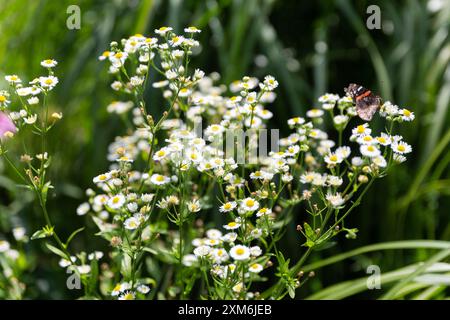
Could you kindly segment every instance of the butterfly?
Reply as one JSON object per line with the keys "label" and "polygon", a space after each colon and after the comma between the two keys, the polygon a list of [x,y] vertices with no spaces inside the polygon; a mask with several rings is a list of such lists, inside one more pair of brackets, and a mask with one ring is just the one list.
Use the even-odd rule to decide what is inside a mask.
{"label": "butterfly", "polygon": [[358,115],[362,120],[370,122],[376,112],[381,106],[382,100],[379,96],[375,95],[369,90],[362,86],[357,84],[351,83],[344,90],[353,100],[353,101],[356,106],[356,111]]}

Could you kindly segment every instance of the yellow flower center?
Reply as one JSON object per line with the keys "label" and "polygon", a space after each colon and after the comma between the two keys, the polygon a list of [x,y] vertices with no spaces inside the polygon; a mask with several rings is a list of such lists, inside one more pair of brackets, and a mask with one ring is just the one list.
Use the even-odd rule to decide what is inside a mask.
{"label": "yellow flower center", "polygon": [[46,79],[45,82],[45,84],[50,85],[54,82],[53,81],[52,79]]}
{"label": "yellow flower center", "polygon": [[363,125],[359,125],[357,128],[357,133],[364,133],[365,131],[365,127]]}
{"label": "yellow flower center", "polygon": [[386,143],[386,139],[383,137],[378,137],[377,140],[381,143]]}
{"label": "yellow flower center", "polygon": [[114,197],[112,202],[115,204],[116,204],[120,201],[119,197]]}
{"label": "yellow flower center", "polygon": [[368,146],[367,150],[371,152],[375,151],[375,148],[372,146]]}
{"label": "yellow flower center", "polygon": [[397,148],[398,151],[403,152],[405,151],[405,146],[401,145],[398,145]]}
{"label": "yellow flower center", "polygon": [[119,52],[115,54],[115,57],[119,59],[123,57],[123,53],[121,52]]}
{"label": "yellow flower center", "polygon": [[404,116],[408,117],[412,114],[411,113],[409,110],[405,109],[403,111]]}
{"label": "yellow flower center", "polygon": [[105,175],[100,175],[99,178],[99,180],[106,180],[107,178],[107,176]]}
{"label": "yellow flower center", "polygon": [[104,51],[102,54],[103,57],[109,57],[110,55],[110,51]]}
{"label": "yellow flower center", "polygon": [[46,64],[52,64],[53,62],[53,60],[49,59],[48,59],[44,61]]}
{"label": "yellow flower center", "polygon": [[336,162],[338,159],[339,158],[335,155],[332,155],[329,157],[330,161]]}
{"label": "yellow flower center", "polygon": [[362,139],[367,142],[368,142],[372,140],[372,137],[370,136],[366,136]]}
{"label": "yellow flower center", "polygon": [[239,255],[243,255],[245,252],[246,251],[242,248],[238,248],[236,251],[236,254]]}
{"label": "yellow flower center", "polygon": [[0,102],[5,102],[6,101],[6,97],[4,95],[0,95]]}
{"label": "yellow flower center", "polygon": [[251,199],[250,199],[246,201],[246,206],[251,207],[253,207],[255,203],[255,201]]}
{"label": "yellow flower center", "polygon": [[159,174],[156,178],[157,181],[160,182],[164,181],[164,176],[160,175]]}
{"label": "yellow flower center", "polygon": [[232,227],[234,227],[238,224],[235,222],[231,222],[227,224],[229,225],[227,226]]}
{"label": "yellow flower center", "polygon": [[227,210],[232,208],[232,204],[231,203],[227,203],[224,205],[224,209],[228,209]]}

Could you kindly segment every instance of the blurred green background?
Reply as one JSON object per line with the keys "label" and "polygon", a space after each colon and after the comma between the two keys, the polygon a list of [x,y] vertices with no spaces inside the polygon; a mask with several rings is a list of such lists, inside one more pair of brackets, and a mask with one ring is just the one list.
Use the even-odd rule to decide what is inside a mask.
{"label": "blurred green background", "polygon": [[[316,105],[317,97],[326,92],[343,94],[343,88],[352,81],[370,88],[385,99],[410,109],[416,114],[416,122],[402,126],[401,133],[414,149],[407,162],[386,178],[377,181],[361,205],[351,216],[348,225],[360,229],[357,240],[340,239],[338,246],[313,256],[314,260],[373,243],[409,239],[429,239],[450,240],[449,213],[450,175],[450,115],[448,111],[450,103],[450,2],[445,0],[364,1],[226,0],[77,0],[1,0],[0,5],[0,74],[2,87],[7,88],[2,76],[15,73],[29,80],[43,72],[38,62],[50,57],[60,61],[56,70],[61,82],[56,88],[50,108],[64,112],[63,121],[55,128],[50,152],[54,154],[52,179],[56,192],[49,204],[54,221],[64,235],[85,224],[91,226],[73,243],[75,250],[105,249],[107,245],[93,234],[97,231],[88,218],[76,216],[75,209],[84,198],[84,190],[92,185],[92,177],[107,169],[106,152],[108,143],[122,133],[119,119],[108,115],[105,107],[116,98],[109,87],[110,79],[104,66],[96,57],[109,47],[109,42],[137,33],[150,35],[157,26],[169,25],[180,33],[185,26],[194,25],[203,30],[199,37],[201,51],[193,58],[191,66],[202,68],[206,73],[218,71],[224,84],[247,75],[261,77],[270,73],[279,80],[278,98],[270,109],[275,113],[271,125],[286,134],[286,120]],[[427,257],[429,251],[405,250],[373,253],[332,265],[321,270],[316,278],[308,282],[301,294],[305,295],[337,282],[365,275],[365,267],[369,264],[379,264],[382,271],[392,270]],[[15,186],[15,176],[0,163],[0,235],[9,239],[11,226],[24,225],[29,235],[43,224],[41,214],[34,207],[31,197]],[[56,260],[38,241],[34,241],[25,248],[34,259],[31,273],[23,275],[30,280],[29,297],[60,298],[72,295],[65,288],[65,275],[63,269],[55,269]],[[366,8],[373,3],[381,8],[382,30],[369,30],[366,26]],[[81,10],[81,30],[67,30],[67,6],[78,4]],[[285,240],[287,255],[296,259],[301,252],[300,241],[294,238],[289,242],[295,228],[294,222]],[[147,97],[150,112],[157,116],[161,113],[162,99],[150,90]],[[360,297],[372,297],[369,291]],[[376,119],[374,125],[381,129]]]}

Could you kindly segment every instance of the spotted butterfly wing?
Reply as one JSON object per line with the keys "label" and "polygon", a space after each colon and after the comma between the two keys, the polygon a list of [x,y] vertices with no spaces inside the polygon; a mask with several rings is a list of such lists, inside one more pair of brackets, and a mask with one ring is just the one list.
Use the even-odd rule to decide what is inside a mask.
{"label": "spotted butterfly wing", "polygon": [[353,99],[353,101],[356,106],[356,111],[358,115],[362,120],[367,121],[371,121],[371,120],[378,109],[380,108],[382,100],[379,96],[375,95],[369,90],[357,84],[353,83],[343,90]]}

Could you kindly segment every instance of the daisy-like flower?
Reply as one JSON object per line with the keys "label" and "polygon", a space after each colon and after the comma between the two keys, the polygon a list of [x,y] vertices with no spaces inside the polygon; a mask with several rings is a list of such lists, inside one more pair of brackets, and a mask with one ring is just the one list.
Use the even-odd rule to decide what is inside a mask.
{"label": "daisy-like flower", "polygon": [[226,230],[233,230],[238,229],[241,225],[241,224],[235,221],[231,221],[233,222],[229,222],[228,224],[223,226]]}
{"label": "daisy-like flower", "polygon": [[380,136],[375,138],[380,145],[386,146],[390,144],[391,143],[391,139],[390,136],[382,132]]}
{"label": "daisy-like flower", "polygon": [[24,97],[27,96],[31,95],[31,87],[23,87],[21,88],[17,88],[16,91],[17,95],[20,96]]}
{"label": "daisy-like flower", "polygon": [[197,257],[195,255],[191,254],[186,254],[188,255],[183,256],[182,260],[182,264],[187,267],[190,267],[196,264],[197,262]]}
{"label": "daisy-like flower", "polygon": [[241,208],[245,211],[254,211],[258,209],[259,207],[259,202],[255,200],[252,198],[245,198],[241,203]]}
{"label": "daisy-like flower", "polygon": [[415,117],[414,113],[407,109],[400,109],[398,113],[400,114],[403,121],[412,121],[416,118]]}
{"label": "daisy-like flower", "polygon": [[172,37],[169,41],[169,43],[174,47],[180,46],[181,45],[185,42],[185,38],[182,36],[176,36]]}
{"label": "daisy-like flower", "polygon": [[335,153],[331,153],[327,155],[324,159],[327,164],[334,165],[341,163],[343,160],[343,158],[339,156]]}
{"label": "daisy-like flower", "polygon": [[97,184],[98,183],[102,183],[107,181],[111,178],[111,174],[109,173],[103,173],[105,174],[101,174],[93,178],[93,183]]}
{"label": "daisy-like flower", "polygon": [[6,106],[10,104],[10,100],[8,100],[9,96],[8,92],[4,91],[0,91],[0,107],[2,106]]}
{"label": "daisy-like flower", "polygon": [[170,178],[163,175],[157,174],[153,174],[150,179],[151,183],[158,186],[163,185],[171,182]]}
{"label": "daisy-like flower", "polygon": [[288,120],[288,125],[292,127],[299,125],[301,125],[305,123],[305,119],[301,117],[294,117],[296,118],[292,118]]}
{"label": "daisy-like flower", "polygon": [[336,103],[339,99],[339,95],[335,94],[326,93],[318,98],[318,101],[322,103],[332,103],[332,104]]}
{"label": "daisy-like flower", "polygon": [[194,26],[189,26],[191,27],[184,28],[184,32],[189,33],[199,33],[202,31]]}
{"label": "daisy-like flower", "polygon": [[57,85],[59,81],[57,77],[53,76],[48,76],[46,77],[39,77],[39,82],[41,86],[41,87],[51,89]]}
{"label": "daisy-like flower", "polygon": [[345,202],[340,193],[333,194],[329,193],[326,196],[326,198],[330,203],[335,208],[340,206]]}
{"label": "daisy-like flower", "polygon": [[221,134],[223,133],[225,129],[224,128],[223,126],[217,124],[213,124],[213,125],[208,126],[205,131],[205,134],[208,136],[216,135]]}
{"label": "daisy-like flower", "polygon": [[48,59],[41,61],[40,65],[46,68],[52,68],[56,66],[58,64],[56,60],[52,59]]}
{"label": "daisy-like flower", "polygon": [[362,124],[364,125],[360,125],[353,129],[352,130],[352,136],[355,139],[360,136],[363,135],[370,135],[372,130],[369,128],[369,124],[367,123]]}
{"label": "daisy-like flower", "polygon": [[373,144],[377,144],[378,142],[378,140],[374,138],[370,135],[362,135],[357,138],[357,143],[362,144],[367,144],[365,145]]}
{"label": "daisy-like flower", "polygon": [[250,256],[250,249],[246,246],[241,245],[237,245],[231,248],[229,253],[231,257],[235,260],[247,260]]}
{"label": "daisy-like flower", "polygon": [[28,117],[26,117],[23,119],[25,123],[30,125],[35,123],[37,120],[37,114],[33,114],[35,115],[32,115]]}
{"label": "daisy-like flower", "polygon": [[387,166],[387,163],[385,158],[381,155],[376,157],[375,157],[371,159],[374,164],[379,167],[383,168]]}
{"label": "daisy-like flower", "polygon": [[126,207],[127,207],[128,211],[133,212],[131,213],[135,213],[138,209],[138,204],[135,202],[131,202],[129,203],[128,203]]}
{"label": "daisy-like flower", "polygon": [[262,271],[263,270],[263,266],[261,264],[255,263],[251,265],[250,265],[248,270],[253,273],[258,273]]}
{"label": "daisy-like flower", "polygon": [[333,121],[336,126],[340,126],[347,123],[349,121],[349,117],[345,115],[338,115],[333,118]]}
{"label": "daisy-like flower", "polygon": [[221,239],[222,235],[222,232],[216,229],[209,229],[206,233],[207,238],[212,239],[218,240]]}
{"label": "daisy-like flower", "polygon": [[376,157],[380,155],[381,153],[379,149],[374,145],[361,145],[360,147],[360,151],[362,155],[371,158]]}
{"label": "daisy-like flower", "polygon": [[309,118],[321,118],[319,117],[323,116],[324,112],[322,109],[318,109],[315,108],[308,110],[306,114]]}
{"label": "daisy-like flower", "polygon": [[268,208],[264,207],[260,209],[256,214],[257,217],[260,217],[266,215],[270,216],[272,214],[272,210]]}
{"label": "daisy-like flower", "polygon": [[187,97],[191,94],[191,90],[190,90],[187,88],[184,88],[180,89],[178,94],[180,98],[181,97]]}
{"label": "daisy-like flower", "polygon": [[193,213],[197,212],[201,210],[201,208],[199,200],[197,200],[197,199],[187,203],[188,210]]}
{"label": "daisy-like flower", "polygon": [[388,116],[394,116],[398,115],[399,110],[398,106],[393,104],[389,101],[387,101],[381,106],[380,111],[380,115],[385,117]]}
{"label": "daisy-like flower", "polygon": [[127,291],[129,292],[124,292],[123,294],[119,296],[118,300],[135,300],[135,293],[131,291]]}
{"label": "daisy-like flower", "polygon": [[232,243],[236,241],[237,237],[237,233],[233,232],[230,232],[228,233],[223,236],[222,236],[221,240],[226,241],[224,242]]}
{"label": "daisy-like flower", "polygon": [[205,245],[201,245],[194,249],[194,253],[196,257],[205,257],[209,255],[211,253],[212,249],[210,246]]}
{"label": "daisy-like flower", "polygon": [[343,179],[341,177],[332,175],[328,175],[330,176],[327,176],[327,182],[329,186],[337,187],[343,184]]}
{"label": "daisy-like flower", "polygon": [[124,52],[117,52],[114,54],[109,56],[109,60],[110,60],[113,67],[118,68],[122,67],[128,57],[128,53]]}
{"label": "daisy-like flower", "polygon": [[222,212],[229,212],[235,209],[237,205],[236,202],[232,201],[233,202],[227,202],[220,206],[219,211]]}
{"label": "daisy-like flower", "polygon": [[150,203],[153,199],[155,195],[154,194],[150,194],[146,193],[141,195],[141,200],[145,203]]}
{"label": "daisy-like flower", "polygon": [[347,146],[340,146],[342,147],[338,147],[335,152],[337,156],[342,158],[344,159],[349,157],[351,153],[351,148]]}
{"label": "daisy-like flower", "polygon": [[98,60],[103,61],[110,57],[112,54],[112,52],[108,51],[104,51],[98,58]]}
{"label": "daisy-like flower", "polygon": [[412,147],[407,143],[403,141],[394,141],[393,143],[392,141],[391,147],[394,152],[400,154],[406,154],[411,152],[412,151]]}
{"label": "daisy-like flower", "polygon": [[5,79],[9,84],[17,84],[22,82],[20,78],[16,75],[7,75],[6,74]]}
{"label": "daisy-like flower", "polygon": [[393,158],[393,160],[397,163],[402,163],[406,161],[406,157],[400,154],[396,153],[394,153]]}
{"label": "daisy-like flower", "polygon": [[169,81],[167,80],[161,80],[163,81],[154,82],[152,85],[153,88],[162,88],[168,85],[169,83]]}
{"label": "daisy-like flower", "polygon": [[164,147],[162,148],[156,152],[155,153],[153,156],[153,160],[158,161],[160,161],[164,159],[170,154],[171,150],[168,147]]}
{"label": "daisy-like flower", "polygon": [[114,209],[118,209],[122,207],[125,203],[125,198],[122,194],[118,194],[113,196],[108,200],[107,204],[110,208]]}
{"label": "daisy-like flower", "polygon": [[146,285],[141,284],[141,286],[140,284],[137,288],[137,291],[143,294],[146,294],[150,292],[150,288]]}
{"label": "daisy-like flower", "polygon": [[363,163],[364,162],[362,158],[360,157],[353,157],[351,160],[352,165],[356,167],[360,167]]}
{"label": "daisy-like flower", "polygon": [[124,227],[129,230],[134,230],[138,228],[140,224],[140,222],[138,218],[134,217],[129,217],[131,218],[126,219],[124,223]]}
{"label": "daisy-like flower", "polygon": [[35,105],[39,103],[39,98],[37,97],[29,97],[31,98],[27,99],[28,104],[31,105]]}
{"label": "daisy-like flower", "polygon": [[169,32],[173,30],[173,28],[164,26],[162,27],[158,28],[160,29],[155,29],[154,32],[159,35],[164,36]]}
{"label": "daisy-like flower", "polygon": [[270,91],[271,91],[278,87],[278,81],[272,76],[269,75],[265,77],[264,80],[262,88],[264,88]]}
{"label": "daisy-like flower", "polygon": [[215,263],[219,263],[219,264],[228,260],[229,258],[229,256],[225,249],[221,248],[217,248],[212,251],[212,256]]}
{"label": "daisy-like flower", "polygon": [[118,283],[113,289],[111,293],[112,296],[117,296],[121,294],[123,292],[130,289],[131,287],[132,286],[128,283],[127,282],[123,283]]}
{"label": "daisy-like flower", "polygon": [[262,253],[262,251],[260,247],[258,246],[252,246],[254,247],[250,247],[250,252],[251,256],[256,257],[260,256]]}

